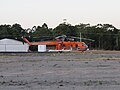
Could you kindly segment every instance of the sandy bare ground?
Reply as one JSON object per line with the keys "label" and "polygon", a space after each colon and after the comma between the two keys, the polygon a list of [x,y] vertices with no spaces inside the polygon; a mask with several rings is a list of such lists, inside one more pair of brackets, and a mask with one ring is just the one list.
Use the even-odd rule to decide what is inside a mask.
{"label": "sandy bare ground", "polygon": [[0,90],[120,90],[120,52],[118,51],[88,51],[84,53],[57,53],[16,53],[0,53]]}

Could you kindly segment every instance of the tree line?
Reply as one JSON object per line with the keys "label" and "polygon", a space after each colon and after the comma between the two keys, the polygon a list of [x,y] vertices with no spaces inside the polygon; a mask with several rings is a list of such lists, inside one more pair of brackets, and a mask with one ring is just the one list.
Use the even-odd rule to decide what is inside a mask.
{"label": "tree line", "polygon": [[[31,28],[25,29],[24,30],[20,24],[6,25],[0,25],[0,39],[5,38],[10,38],[24,41],[22,39],[23,36],[30,40],[31,41],[38,41],[51,40],[55,39],[56,36],[63,35],[69,36],[80,37],[80,33],[81,33],[82,41],[84,41],[91,49],[95,49],[112,50],[120,50],[120,29],[118,29],[112,25],[110,24],[99,24],[95,25],[85,24],[81,23],[77,25],[74,25],[74,26],[70,24],[64,23],[59,24],[57,27],[53,28],[49,28],[47,24],[45,23],[41,26],[34,26]],[[92,41],[93,40],[95,41]]]}

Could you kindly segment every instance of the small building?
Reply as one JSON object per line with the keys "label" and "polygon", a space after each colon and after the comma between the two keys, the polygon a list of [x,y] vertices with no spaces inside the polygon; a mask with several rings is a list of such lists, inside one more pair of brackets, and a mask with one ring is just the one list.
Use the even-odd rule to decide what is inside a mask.
{"label": "small building", "polygon": [[38,45],[38,52],[46,52],[47,50],[46,49],[46,45]]}
{"label": "small building", "polygon": [[29,48],[29,45],[26,43],[22,43],[24,42],[12,39],[7,39],[6,37],[5,39],[1,39],[0,42],[0,52],[28,52]]}

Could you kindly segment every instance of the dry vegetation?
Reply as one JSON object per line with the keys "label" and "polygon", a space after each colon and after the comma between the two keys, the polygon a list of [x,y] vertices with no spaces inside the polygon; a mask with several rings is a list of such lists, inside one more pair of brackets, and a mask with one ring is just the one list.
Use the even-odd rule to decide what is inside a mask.
{"label": "dry vegetation", "polygon": [[119,73],[120,67],[120,52],[118,51],[97,51],[93,50],[95,51],[89,51],[82,53],[78,52],[62,53],[0,53],[0,90],[119,90],[120,86],[120,71]]}

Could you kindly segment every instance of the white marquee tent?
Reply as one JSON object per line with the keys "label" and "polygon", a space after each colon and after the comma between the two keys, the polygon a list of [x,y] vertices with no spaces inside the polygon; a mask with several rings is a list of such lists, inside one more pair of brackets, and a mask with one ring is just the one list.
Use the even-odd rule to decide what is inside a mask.
{"label": "white marquee tent", "polygon": [[23,42],[12,39],[10,39],[4,38],[6,39],[1,39],[0,42],[0,52],[28,52],[29,47],[30,46],[26,43],[23,44]]}

